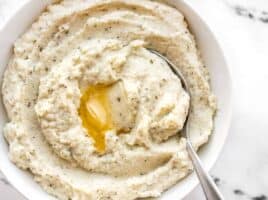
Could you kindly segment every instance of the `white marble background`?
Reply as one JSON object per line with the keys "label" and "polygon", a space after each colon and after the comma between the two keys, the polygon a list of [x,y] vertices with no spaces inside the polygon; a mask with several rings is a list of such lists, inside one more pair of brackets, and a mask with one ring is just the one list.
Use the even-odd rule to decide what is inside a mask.
{"label": "white marble background", "polygon": [[[207,22],[220,42],[227,57],[232,73],[234,98],[233,111],[233,118],[230,131],[230,135],[223,151],[217,163],[211,172],[217,184],[227,200],[268,200],[268,97],[268,0],[204,0],[200,1],[192,0],[187,0],[193,7]],[[26,0],[0,0],[0,28],[8,17],[18,9]],[[0,200],[24,200],[24,198],[19,194],[6,182],[4,178],[0,174]],[[190,194],[185,200],[200,200],[205,199],[199,186],[195,191]]]}

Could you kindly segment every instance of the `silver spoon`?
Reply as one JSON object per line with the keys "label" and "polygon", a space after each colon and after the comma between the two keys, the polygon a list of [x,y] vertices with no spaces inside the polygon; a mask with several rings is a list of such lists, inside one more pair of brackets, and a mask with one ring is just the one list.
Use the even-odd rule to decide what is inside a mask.
{"label": "silver spoon", "polygon": [[[191,106],[190,104],[188,111],[188,115],[186,119],[184,127],[182,131],[182,136],[186,138],[186,149],[193,164],[194,168],[195,171],[198,177],[207,200],[222,200],[224,199],[222,195],[214,182],[211,177],[208,173],[203,167],[200,160],[191,143],[189,137],[189,130],[188,132],[189,126],[188,128],[189,123],[188,122],[189,116],[191,112]],[[173,63],[157,51],[151,49],[147,49],[151,52],[155,54],[167,62],[167,63],[175,75],[176,75],[180,78],[182,85],[185,90],[189,95],[191,99],[191,96],[190,91],[186,81],[183,75]]]}

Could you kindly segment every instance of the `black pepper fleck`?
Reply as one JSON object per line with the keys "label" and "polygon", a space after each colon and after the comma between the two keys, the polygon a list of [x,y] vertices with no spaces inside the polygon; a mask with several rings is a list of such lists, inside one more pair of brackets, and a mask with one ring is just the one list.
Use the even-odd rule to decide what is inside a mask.
{"label": "black pepper fleck", "polygon": [[109,10],[105,8],[104,8],[99,11],[103,12],[107,12]]}
{"label": "black pepper fleck", "polygon": [[43,51],[43,47],[39,46],[38,47],[38,48],[40,52]]}

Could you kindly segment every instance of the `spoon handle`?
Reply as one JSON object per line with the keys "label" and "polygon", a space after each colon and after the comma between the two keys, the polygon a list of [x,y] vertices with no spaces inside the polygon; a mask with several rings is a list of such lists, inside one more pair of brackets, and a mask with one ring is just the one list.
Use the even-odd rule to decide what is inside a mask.
{"label": "spoon handle", "polygon": [[198,177],[204,192],[207,200],[224,200],[223,196],[222,195],[214,182],[209,174],[204,169],[199,158],[198,157],[190,142],[187,140],[186,144],[186,148],[190,158],[192,161],[194,168],[195,171]]}

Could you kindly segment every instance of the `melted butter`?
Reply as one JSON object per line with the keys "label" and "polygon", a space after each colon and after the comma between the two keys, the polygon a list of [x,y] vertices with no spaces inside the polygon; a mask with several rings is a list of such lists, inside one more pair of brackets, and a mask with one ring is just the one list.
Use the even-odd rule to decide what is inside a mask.
{"label": "melted butter", "polygon": [[107,94],[109,87],[105,86],[89,86],[84,92],[80,100],[80,106],[78,110],[79,115],[82,121],[82,124],[87,131],[89,136],[93,139],[94,145],[98,152],[103,153],[105,150],[105,133],[109,130],[115,129],[114,128],[112,120],[110,107],[108,99]]}

